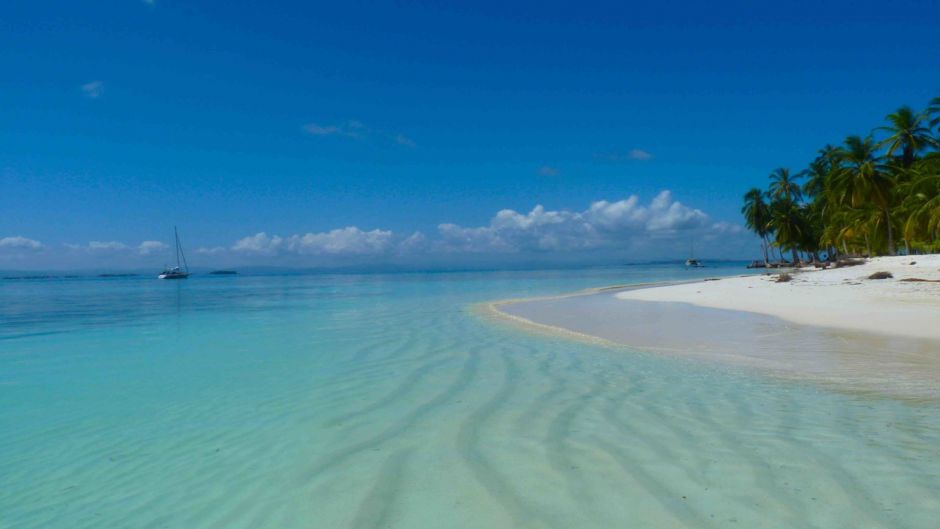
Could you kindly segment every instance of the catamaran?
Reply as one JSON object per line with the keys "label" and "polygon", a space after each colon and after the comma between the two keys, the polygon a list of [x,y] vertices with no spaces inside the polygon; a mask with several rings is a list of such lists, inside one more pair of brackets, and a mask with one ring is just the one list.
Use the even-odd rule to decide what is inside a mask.
{"label": "catamaran", "polygon": [[160,279],[183,279],[189,277],[188,267],[180,242],[176,226],[174,226],[176,257],[176,266],[174,267],[167,266],[163,272],[157,276]]}

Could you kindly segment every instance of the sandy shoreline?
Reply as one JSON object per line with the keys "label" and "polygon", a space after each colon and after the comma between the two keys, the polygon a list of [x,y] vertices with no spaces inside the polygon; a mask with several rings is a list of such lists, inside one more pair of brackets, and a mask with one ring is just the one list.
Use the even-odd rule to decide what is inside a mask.
{"label": "sandy shoreline", "polygon": [[[936,381],[940,380],[940,303],[940,283],[898,281],[905,278],[940,279],[940,255],[912,258],[881,258],[856,267],[795,273],[791,283],[774,283],[772,275],[740,276],[675,284],[649,284],[597,289],[550,297],[499,301],[481,305],[483,312],[526,330],[596,344],[678,356],[752,368],[791,379],[810,380],[846,389],[907,398],[937,400],[940,394]],[[875,271],[891,271],[895,279],[864,280]]]}
{"label": "sandy shoreline", "polygon": [[[697,306],[749,312],[773,316],[795,323],[898,336],[940,340],[940,255],[908,257],[884,257],[872,259],[863,265],[837,269],[801,271],[793,274],[793,280],[787,283],[774,283],[775,275],[739,277],[699,283],[667,286],[617,293],[616,298],[626,300],[689,303]],[[866,279],[875,272],[890,272],[894,278],[878,280]],[[914,278],[928,280],[924,282],[906,282],[902,280]]]}

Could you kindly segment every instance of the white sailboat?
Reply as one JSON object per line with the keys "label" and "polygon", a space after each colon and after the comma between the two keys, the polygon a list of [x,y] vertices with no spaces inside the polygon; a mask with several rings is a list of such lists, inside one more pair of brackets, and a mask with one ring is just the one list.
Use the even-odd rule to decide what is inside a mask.
{"label": "white sailboat", "polygon": [[180,242],[176,226],[174,226],[175,245],[176,255],[176,267],[171,267],[167,266],[163,272],[157,276],[160,279],[184,279],[189,276],[188,267]]}
{"label": "white sailboat", "polygon": [[690,242],[690,256],[685,263],[687,267],[702,267],[704,266],[698,259],[694,258],[694,242]]}

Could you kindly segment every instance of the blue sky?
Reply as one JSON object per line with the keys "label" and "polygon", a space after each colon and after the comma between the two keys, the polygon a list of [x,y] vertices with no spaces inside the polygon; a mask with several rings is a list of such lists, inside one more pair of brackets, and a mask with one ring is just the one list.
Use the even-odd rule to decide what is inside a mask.
{"label": "blue sky", "polygon": [[759,248],[739,230],[740,195],[778,166],[802,167],[820,146],[879,126],[884,115],[903,104],[922,106],[940,91],[940,8],[936,2],[790,2],[785,5],[687,2],[625,3],[480,3],[459,8],[422,2],[371,3],[119,1],[41,3],[12,0],[0,5],[0,242],[0,268],[146,267],[163,265],[167,252],[153,241],[168,243],[176,223],[195,264],[345,265],[354,263],[595,262],[684,256],[690,239],[700,240],[704,256],[756,257]]}

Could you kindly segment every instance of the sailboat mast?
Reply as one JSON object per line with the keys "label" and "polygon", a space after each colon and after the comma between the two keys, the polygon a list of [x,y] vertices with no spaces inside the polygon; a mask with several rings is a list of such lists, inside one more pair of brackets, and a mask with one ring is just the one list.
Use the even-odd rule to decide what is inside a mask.
{"label": "sailboat mast", "polygon": [[180,266],[180,246],[177,228],[178,227],[174,226],[175,246],[176,254],[177,268],[181,267]]}
{"label": "sailboat mast", "polygon": [[185,255],[183,251],[182,246],[179,240],[177,228],[174,225],[174,231],[176,240],[177,252],[177,266],[180,267],[180,258],[182,261],[182,266],[181,270],[188,273],[188,264],[186,260]]}

